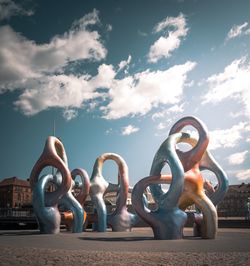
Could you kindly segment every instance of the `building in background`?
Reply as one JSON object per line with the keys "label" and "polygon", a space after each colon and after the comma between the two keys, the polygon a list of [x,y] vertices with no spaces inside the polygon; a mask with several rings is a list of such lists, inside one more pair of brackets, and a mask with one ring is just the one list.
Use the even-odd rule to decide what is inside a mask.
{"label": "building in background", "polygon": [[247,184],[243,183],[239,185],[230,185],[227,193],[224,199],[218,206],[218,215],[224,217],[245,217],[245,218],[249,217],[249,213],[250,191],[250,184]]}
{"label": "building in background", "polygon": [[[32,192],[29,181],[27,180],[20,179],[16,177],[10,177],[12,178],[7,178],[0,181],[0,208],[14,208],[27,207],[32,208]],[[224,199],[218,206],[218,216],[223,217],[245,217],[246,219],[250,219],[250,184],[245,184],[243,183],[239,185],[230,185],[227,193]],[[116,202],[117,192],[112,192],[105,194],[104,198],[107,206],[110,211],[114,210],[116,206]],[[86,201],[84,205],[87,212],[93,212],[93,205],[89,196],[88,196]],[[151,194],[147,188],[146,192],[146,196],[150,206],[154,209],[155,204]],[[132,188],[129,188],[127,203],[129,210],[132,210],[131,200],[131,196]],[[48,184],[47,191],[52,191],[56,189],[52,184]],[[187,210],[195,210],[194,206],[192,206]],[[77,193],[80,188],[76,188]]]}
{"label": "building in background", "polygon": [[0,207],[3,208],[9,208],[24,207],[31,206],[32,197],[32,193],[29,181],[20,179],[16,177],[10,177],[12,178],[7,178],[2,180],[0,183]]}

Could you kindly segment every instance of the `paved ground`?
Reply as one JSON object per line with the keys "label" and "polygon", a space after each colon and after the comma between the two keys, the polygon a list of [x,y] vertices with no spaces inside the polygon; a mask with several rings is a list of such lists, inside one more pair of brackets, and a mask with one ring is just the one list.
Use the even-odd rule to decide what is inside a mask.
{"label": "paved ground", "polygon": [[204,240],[192,237],[192,233],[191,229],[185,229],[185,238],[181,240],[154,240],[152,232],[150,228],[137,228],[130,232],[109,232],[105,233],[87,232],[79,234],[75,234],[63,232],[57,235],[41,235],[36,231],[0,231],[0,265],[106,265],[128,265],[132,264],[137,265],[250,265],[250,229],[219,229],[218,235],[215,240]]}

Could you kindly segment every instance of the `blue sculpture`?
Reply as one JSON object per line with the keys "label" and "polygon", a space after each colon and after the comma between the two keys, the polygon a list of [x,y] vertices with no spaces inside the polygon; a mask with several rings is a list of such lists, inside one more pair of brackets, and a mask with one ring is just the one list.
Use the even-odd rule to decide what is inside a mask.
{"label": "blue sculpture", "polygon": [[[187,218],[186,213],[178,208],[178,202],[184,187],[184,170],[176,152],[175,147],[176,143],[184,137],[188,136],[183,133],[177,133],[169,136],[162,144],[156,154],[154,160],[154,168],[157,173],[157,175],[150,176],[142,179],[135,185],[132,194],[132,203],[135,210],[140,217],[152,227],[155,239],[178,239],[182,238],[183,232],[183,227]],[[145,205],[143,201],[143,193],[148,186],[152,186],[152,184],[160,184],[169,182],[168,176],[159,175],[162,169],[167,162],[172,172],[172,181],[169,189],[167,193],[164,193],[161,189],[161,193],[156,196],[158,209],[154,211],[150,211]]]}
{"label": "blue sculpture", "polygon": [[[60,201],[60,203],[66,207],[66,212],[61,213],[64,223],[66,224],[67,230],[73,230],[71,231],[75,233],[79,232],[82,232],[83,228],[83,225],[86,219],[87,215],[85,211],[84,210],[83,206],[88,194],[89,194],[90,184],[89,177],[87,173],[84,169],[78,168],[76,168],[71,172],[72,180],[73,178],[72,187],[67,193]],[[79,193],[73,196],[72,191],[72,190],[76,188],[75,185],[75,180],[76,176],[80,176],[82,182],[81,187],[77,187],[79,191]]]}
{"label": "blue sculpture", "polygon": [[[81,232],[83,223],[83,210],[81,206],[71,193],[72,185],[72,179],[68,168],[67,157],[63,145],[60,140],[55,137],[49,136],[47,140],[42,154],[33,168],[30,177],[30,181],[33,192],[33,204],[35,215],[36,215],[41,233],[46,233],[51,234],[60,232],[60,227],[61,215],[59,215],[58,205],[59,203],[63,204],[72,211],[74,217],[73,232]],[[52,166],[58,169],[56,175],[47,175],[39,178],[40,172],[47,166]],[[54,186],[55,190],[52,192],[46,192],[46,186],[49,182]]]}
{"label": "blue sculpture", "polygon": [[[113,231],[125,231],[131,228],[133,224],[137,221],[135,216],[127,211],[126,203],[129,185],[128,184],[128,168],[126,163],[122,157],[117,154],[111,153],[105,153],[96,159],[92,174],[90,181],[91,182],[90,193],[91,199],[97,212],[98,217],[98,221],[97,230],[100,232],[105,232],[107,228],[107,223],[111,226]],[[117,164],[119,169],[118,178],[118,185],[112,184],[107,182],[104,178],[102,174],[102,170],[103,164],[106,160],[114,160]],[[111,214],[107,216],[107,211],[105,203],[103,198],[104,194],[113,191],[118,191],[115,211]]]}
{"label": "blue sculpture", "polygon": [[[36,184],[33,189],[33,195],[32,202],[34,211],[39,225],[40,233],[45,234],[56,234],[60,232],[60,225],[61,217],[60,213],[58,209],[58,204],[54,203],[53,205],[49,205],[49,207],[45,202],[45,189],[48,184],[48,183],[53,181],[53,175],[45,175],[40,178]],[[55,201],[59,201],[59,198],[53,200]]]}

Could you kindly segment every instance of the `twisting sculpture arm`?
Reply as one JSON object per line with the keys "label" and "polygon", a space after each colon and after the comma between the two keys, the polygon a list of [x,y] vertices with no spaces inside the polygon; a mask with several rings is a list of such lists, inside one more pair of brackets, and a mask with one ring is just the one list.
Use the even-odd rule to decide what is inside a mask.
{"label": "twisting sculpture arm", "polygon": [[[71,176],[67,164],[67,159],[65,151],[63,145],[57,138],[50,136],[47,140],[42,154],[34,166],[31,173],[30,178],[30,183],[33,190],[33,204],[35,213],[38,219],[39,224],[42,233],[58,233],[60,229],[60,217],[57,206],[60,199],[67,193],[71,186]],[[61,174],[60,183],[55,191],[45,195],[45,185],[49,182],[54,182],[54,176],[48,175],[39,179],[39,176],[42,170],[45,166],[52,166],[56,167]],[[48,211],[51,215],[47,216]],[[55,217],[52,219],[47,217]]]}
{"label": "twisting sculpture arm", "polygon": [[169,135],[179,132],[186,126],[192,126],[197,129],[197,130],[199,134],[199,139],[197,143],[190,151],[184,152],[177,150],[177,154],[178,154],[183,165],[184,169],[185,172],[191,169],[194,165],[200,161],[208,145],[209,141],[208,131],[206,126],[202,121],[195,117],[189,116],[188,117],[184,117],[175,123],[170,130]]}
{"label": "twisting sculpture arm", "polygon": [[161,195],[157,194],[158,209],[155,211],[148,210],[143,201],[143,193],[147,186],[152,186],[152,184],[169,183],[169,176],[158,175],[146,177],[138,182],[134,187],[132,194],[132,203],[135,210],[141,218],[151,226],[153,230],[156,239],[178,239],[182,238],[182,231],[187,217],[185,213],[178,208],[178,202],[184,187],[184,170],[176,152],[175,147],[176,144],[181,138],[186,137],[186,133],[177,133],[168,137],[167,140],[163,142],[156,155],[154,161],[154,171],[160,173],[163,166],[167,163],[169,164],[172,174],[172,182],[167,193],[161,193]]}
{"label": "twisting sculpture arm", "polygon": [[84,203],[89,193],[90,187],[90,180],[88,174],[84,169],[80,168],[77,168],[71,171],[71,173],[72,179],[75,180],[76,176],[80,176],[82,181],[82,189],[81,189],[79,194],[76,197],[77,201],[83,206]]}
{"label": "twisting sculpture arm", "polygon": [[[133,218],[133,215],[127,212],[126,204],[128,191],[129,187],[128,180],[128,169],[127,165],[125,161],[120,155],[112,153],[105,153],[97,158],[96,160],[91,178],[91,185],[90,194],[95,206],[96,206],[98,215],[98,231],[105,231],[106,229],[107,218],[108,218],[108,222],[111,226],[113,231],[123,231],[129,229],[131,226]],[[102,175],[102,169],[103,165],[106,160],[113,160],[117,163],[118,167],[118,185],[112,184],[107,182]],[[107,212],[103,197],[106,191],[117,191],[116,208],[113,213],[107,216]]]}
{"label": "twisting sculpture arm", "polygon": [[45,201],[45,188],[48,183],[53,181],[53,176],[51,175],[43,175],[38,181],[34,187],[32,201],[33,206],[36,217],[39,225],[40,233],[47,234],[54,234],[59,233],[60,229],[60,224],[61,218],[57,205],[53,206],[46,206]]}
{"label": "twisting sculpture arm", "polygon": [[75,181],[76,176],[80,176],[82,181],[82,186],[79,194],[74,197],[72,193],[71,192],[72,188],[61,200],[61,203],[67,207],[71,212],[64,212],[63,214],[63,218],[67,226],[68,231],[72,226],[72,232],[77,233],[82,232],[83,226],[84,223],[87,215],[83,208],[84,203],[89,193],[90,188],[90,184],[89,177],[87,173],[84,169],[79,168],[75,168],[71,173],[73,181],[74,179]]}
{"label": "twisting sculpture arm", "polygon": [[227,176],[223,169],[220,166],[216,161],[209,151],[207,151],[203,156],[199,166],[201,170],[209,170],[214,173],[218,181],[218,184],[216,188],[214,193],[213,193],[209,196],[214,205],[216,206],[223,200],[228,189],[229,184]]}
{"label": "twisting sculpture arm", "polygon": [[33,189],[39,178],[39,174],[41,173],[42,169],[48,166],[52,166],[56,168],[61,172],[62,176],[62,183],[55,192],[51,192],[51,206],[57,203],[58,198],[62,197],[71,187],[71,177],[70,172],[68,168],[67,159],[65,151],[63,145],[60,140],[50,135],[46,141],[44,149],[42,154],[34,166],[31,172],[30,176],[30,180],[31,188]]}
{"label": "twisting sculpture arm", "polygon": [[[185,117],[176,122],[171,129],[169,135],[170,136],[175,133],[181,132],[181,129],[188,125],[192,126],[198,130],[199,136],[199,140],[197,144],[190,151],[184,152],[177,150],[177,153],[180,159],[183,166],[185,172],[191,169],[196,163],[200,161],[201,158],[207,147],[209,141],[208,132],[206,126],[197,118],[189,116],[191,117]],[[164,161],[165,152],[164,147],[164,142],[156,153],[151,166],[150,175],[160,175],[162,168],[162,164]],[[151,185],[150,190],[153,196],[155,201],[158,202],[158,198],[163,194],[163,192],[160,185]],[[185,134],[182,139],[182,141],[190,137],[188,134]]]}
{"label": "twisting sculpture arm", "polygon": [[[212,155],[207,149],[203,154],[201,159],[199,162],[199,167],[201,171],[206,170],[208,170],[214,173],[217,179],[218,183],[218,184],[214,192],[209,195],[210,200],[212,201],[215,206],[217,206],[223,199],[227,191],[229,185],[227,176],[225,172],[216,161]],[[193,147],[198,147],[197,140],[193,138],[186,138],[188,139],[184,139],[181,141],[189,144]],[[182,155],[180,155],[180,159],[183,160]]]}
{"label": "twisting sculpture arm", "polygon": [[[202,211],[203,217],[198,217],[199,215],[197,214],[198,219],[201,225],[201,234],[202,238],[215,238],[217,231],[217,214],[215,206],[212,203],[210,199],[206,195],[204,191],[204,181],[200,172],[200,164],[204,157],[207,158],[207,151],[205,151],[200,162],[195,164],[192,169],[191,169],[185,173],[185,184],[184,191],[179,201],[179,207],[184,210],[190,205],[194,204]],[[193,138],[182,138],[182,142],[190,144],[193,147],[197,147],[197,140]],[[181,160],[182,154],[179,154]],[[198,224],[195,226],[199,226]]]}

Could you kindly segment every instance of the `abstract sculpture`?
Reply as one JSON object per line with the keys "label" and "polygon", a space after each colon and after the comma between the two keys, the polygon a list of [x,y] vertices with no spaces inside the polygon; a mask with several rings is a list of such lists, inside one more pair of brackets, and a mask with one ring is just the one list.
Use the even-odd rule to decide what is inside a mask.
{"label": "abstract sculpture", "polygon": [[[72,211],[74,217],[73,232],[81,232],[83,223],[83,211],[81,206],[71,193],[72,183],[71,175],[68,168],[67,157],[63,145],[60,140],[55,137],[49,136],[47,140],[42,154],[33,168],[30,177],[30,183],[33,190],[33,198],[32,200],[34,211],[38,221],[40,232],[49,234],[58,233],[60,230],[60,226],[61,216],[58,209],[58,205],[59,203],[63,204]],[[46,175],[39,178],[40,172],[47,166],[52,166],[58,169],[56,175]],[[56,189],[52,192],[46,192],[46,186],[49,182],[53,184]]]}
{"label": "abstract sculpture", "polygon": [[[58,209],[58,204],[56,203],[48,205],[45,200],[45,189],[48,184],[48,183],[53,181],[53,175],[45,175],[41,177],[33,188],[33,196],[32,201],[33,207],[38,223],[40,231],[40,233],[47,234],[55,234],[60,232],[60,227],[61,217],[60,213]],[[54,201],[59,200],[59,198],[55,196]]]}
{"label": "abstract sculpture", "polygon": [[[204,198],[204,190],[207,190],[207,196],[211,201],[215,207],[222,201],[227,191],[228,187],[228,180],[226,174],[216,161],[208,150],[206,150],[203,155],[198,165],[199,169],[198,171],[208,170],[214,173],[217,179],[218,183],[216,188],[212,187],[205,179],[204,183],[200,177],[200,182],[203,182],[203,186],[204,187],[200,187],[200,192],[201,190]],[[207,215],[204,216],[200,213],[196,213],[194,219],[194,236],[201,236],[204,238],[214,238],[211,229],[209,234],[206,234],[205,231],[206,224],[215,224],[213,223],[209,223],[206,219]],[[183,140],[188,143],[193,147],[197,144],[197,140],[192,138],[188,138],[190,139]],[[183,210],[187,207],[187,201],[183,197],[180,201],[180,205]],[[200,208],[200,209],[204,215],[205,210]],[[210,208],[214,212],[216,212],[216,209]],[[199,209],[199,204],[196,202],[196,204]],[[213,213],[214,219],[218,220],[217,219]],[[211,202],[206,202],[209,204]]]}
{"label": "abstract sculpture", "polygon": [[229,184],[227,176],[223,169],[220,166],[213,157],[209,151],[206,151],[203,156],[199,165],[201,171],[206,170],[208,170],[214,173],[217,179],[218,183],[216,187],[214,192],[209,195],[210,200],[212,201],[215,206],[217,206],[224,198],[229,186]]}
{"label": "abstract sculpture", "polygon": [[197,129],[199,135],[199,139],[193,146],[194,142],[191,138],[184,139],[183,142],[191,144],[192,148],[190,151],[184,153],[179,150],[177,152],[179,156],[185,170],[185,186],[184,191],[180,199],[179,204],[180,208],[184,210],[190,205],[195,204],[201,211],[203,215],[202,219],[199,214],[195,216],[197,224],[201,223],[201,234],[202,238],[215,238],[217,231],[217,212],[215,208],[205,193],[203,185],[203,179],[200,172],[199,167],[199,163],[207,148],[209,140],[208,131],[205,125],[198,119],[194,117],[184,117],[175,123],[171,129],[169,135],[174,133],[179,132],[186,126],[192,126]]}
{"label": "abstract sculpture", "polygon": [[[155,233],[157,227],[165,222],[164,218],[159,216],[160,221],[154,221],[148,214],[149,211],[143,206],[140,196],[135,194],[149,186],[153,197],[159,207],[158,212],[161,207],[165,211],[171,207],[175,208],[177,199],[179,208],[184,211],[190,205],[195,204],[202,213],[198,213],[194,215],[196,224],[196,232],[200,231],[202,238],[215,238],[217,230],[217,213],[215,205],[222,200],[226,192],[228,184],[226,174],[216,162],[208,151],[206,151],[209,142],[208,133],[205,125],[198,119],[194,117],[184,117],[174,124],[170,131],[169,136],[159,149],[156,154],[153,161],[149,177],[145,178],[137,183],[133,191],[132,200],[136,212],[153,228],[154,234],[156,239],[176,239],[181,238],[180,233],[172,234],[163,233],[159,235]],[[172,175],[160,175],[165,162],[169,160],[169,150],[166,145],[170,140],[174,136],[182,130],[186,125],[195,127],[199,134],[199,141],[192,138],[187,134],[182,134],[182,136],[176,139],[177,143],[183,142],[191,145],[193,149],[183,152],[177,149],[178,159],[174,157],[176,161],[180,160],[185,172],[184,177],[184,186],[178,185],[173,186],[174,177],[173,166],[171,169]],[[211,194],[211,200],[206,196],[203,185],[204,182],[200,171],[206,169],[214,172],[218,180],[218,186],[214,193]],[[170,231],[179,230],[180,226],[173,223],[163,225]],[[161,189],[160,183],[172,183],[167,194]],[[168,196],[168,200],[163,203],[163,199]],[[176,191],[181,192],[176,194]],[[171,147],[175,150],[177,148]]]}
{"label": "abstract sculpture", "polygon": [[[90,182],[91,182],[90,195],[93,203],[97,211],[98,219],[98,223],[97,230],[100,232],[105,232],[107,228],[107,223],[111,226],[113,231],[125,231],[131,227],[136,219],[135,216],[127,211],[126,203],[127,199],[129,185],[128,182],[128,168],[126,163],[122,157],[117,154],[111,153],[105,153],[97,158],[95,162]],[[116,185],[109,183],[105,180],[102,174],[102,169],[103,165],[106,160],[113,160],[117,163],[118,167],[118,189]],[[116,202],[116,208],[112,214],[107,215],[107,211],[105,203],[103,197],[105,193],[118,190],[118,195]]]}
{"label": "abstract sculpture", "polygon": [[139,181],[134,187],[132,194],[132,203],[135,210],[140,217],[152,227],[155,239],[181,239],[183,234],[182,231],[187,218],[186,213],[178,208],[178,201],[184,186],[184,172],[183,167],[177,155],[175,148],[176,143],[182,138],[186,136],[185,134],[179,133],[170,136],[162,144],[156,154],[154,161],[157,162],[157,171],[160,173],[165,164],[168,163],[172,173],[172,181],[168,192],[166,194],[162,191],[157,196],[157,201],[158,209],[155,211],[151,211],[144,205],[143,198],[143,193],[147,186],[154,184],[159,184],[168,181],[166,176],[162,176],[159,174],[147,177]]}
{"label": "abstract sculpture", "polygon": [[[217,215],[216,206],[223,200],[228,188],[228,180],[225,173],[207,149],[209,141],[208,131],[205,125],[197,118],[189,116],[181,119],[174,124],[167,138],[161,145],[154,157],[149,176],[142,179],[135,185],[132,191],[132,204],[137,214],[128,213],[126,204],[129,189],[128,168],[124,159],[116,153],[104,153],[96,159],[90,181],[86,170],[78,168],[69,173],[67,158],[62,142],[55,137],[50,136],[46,141],[42,154],[32,169],[30,177],[30,183],[33,190],[33,205],[41,233],[57,234],[60,230],[61,215],[68,228],[75,232],[82,232],[83,225],[87,215],[82,207],[89,193],[98,217],[97,231],[105,232],[109,224],[113,231],[126,231],[138,222],[139,216],[152,227],[155,239],[179,239],[183,237],[183,228],[187,220],[186,208],[194,204],[197,210],[191,218],[194,225],[194,235],[212,239],[216,237],[217,229]],[[118,184],[113,184],[106,181],[102,174],[102,168],[105,160],[114,160],[118,166]],[[107,214],[107,210],[104,200],[105,193],[116,192],[116,208],[111,214]],[[203,169],[213,172],[218,180],[218,184],[215,188],[208,182],[203,180],[202,173]],[[144,194],[148,186],[157,206],[156,210],[150,210]],[[186,126],[192,126],[198,131],[199,139],[194,139],[188,134],[180,131]],[[81,176],[82,186],[79,193],[74,198],[75,180],[76,176]],[[55,174],[39,175],[46,166],[51,166],[57,169]],[[177,144],[184,143],[190,145],[191,149],[185,152],[178,149]],[[170,168],[172,174],[165,175],[161,174],[162,170],[167,163]],[[171,184],[167,192],[163,191],[160,184]],[[47,193],[47,187],[53,183],[54,191]],[[59,206],[66,208],[65,212],[59,212]]]}
{"label": "abstract sculpture", "polygon": [[71,220],[71,225],[69,228],[69,230],[71,226],[73,234],[74,233],[78,233],[82,232],[84,219],[84,212],[82,206],[76,199],[73,195],[72,192],[73,186],[73,182],[70,184],[72,184],[70,188],[66,194],[62,196],[63,197],[59,200],[59,204],[65,206],[63,207],[70,211],[67,212],[67,219],[70,220]]}
{"label": "abstract sculpture", "polygon": [[[66,198],[65,196],[60,200],[60,204],[61,203],[67,207],[70,211],[68,211],[61,213],[62,217],[63,220],[67,227],[67,230],[71,230],[71,228],[73,232],[82,232],[82,228],[83,226],[82,221],[85,222],[87,215],[83,208],[84,203],[89,193],[90,188],[90,184],[89,177],[87,173],[84,169],[79,168],[75,168],[71,173],[72,178],[74,181],[76,177],[79,176],[81,177],[82,184],[80,188],[80,192],[74,197],[70,192],[71,190],[67,193],[68,195]],[[76,188],[75,187],[75,182],[72,182],[72,189]]]}
{"label": "abstract sculpture", "polygon": [[[179,203],[180,208],[185,210],[185,208],[194,203],[202,213],[195,214],[194,234],[203,238],[215,238],[217,230],[217,212],[215,208],[218,203],[222,201],[228,188],[228,180],[226,174],[215,160],[207,149],[207,146],[209,141],[207,128],[198,118],[192,117],[184,117],[175,123],[175,124],[171,129],[169,135],[181,131],[185,126],[190,125],[197,129],[199,136],[199,140],[194,139],[192,138],[184,139],[183,142],[190,144],[192,148],[189,152],[184,153],[180,151],[177,152],[181,160],[186,171],[194,165],[193,169],[186,173],[187,181],[187,186],[185,186],[184,191]],[[210,200],[208,198],[205,194],[203,184],[204,182],[200,171],[207,170],[211,171],[216,175],[218,182],[216,190],[209,196]],[[194,179],[194,169],[196,173],[196,184],[198,185],[195,192],[194,185],[195,181]],[[188,177],[191,172],[193,176],[192,179]],[[191,193],[193,198],[191,200],[190,197]],[[214,205],[214,208],[211,204],[211,200]],[[188,194],[185,192],[189,190]],[[187,164],[189,161],[189,167]],[[190,193],[190,190],[194,191]],[[192,180],[192,183],[189,182]]]}

